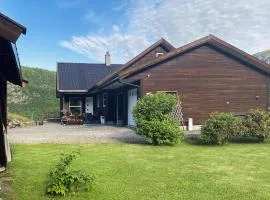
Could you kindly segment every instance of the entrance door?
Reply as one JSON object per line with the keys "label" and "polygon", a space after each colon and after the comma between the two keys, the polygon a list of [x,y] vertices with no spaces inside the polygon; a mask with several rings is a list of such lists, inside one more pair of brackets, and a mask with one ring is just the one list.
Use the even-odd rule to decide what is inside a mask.
{"label": "entrance door", "polygon": [[93,116],[93,97],[86,97],[85,112],[86,113],[90,114],[90,112]]}
{"label": "entrance door", "polygon": [[132,111],[134,106],[136,105],[137,101],[137,89],[130,89],[132,90],[128,90],[128,125],[132,126],[136,126],[133,116]]}

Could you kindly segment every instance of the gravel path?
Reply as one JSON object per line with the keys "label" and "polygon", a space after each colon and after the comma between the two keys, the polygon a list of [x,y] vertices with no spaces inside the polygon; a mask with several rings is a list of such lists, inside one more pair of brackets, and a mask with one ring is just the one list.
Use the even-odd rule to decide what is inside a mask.
{"label": "gravel path", "polygon": [[10,143],[110,143],[115,142],[140,143],[144,143],[144,138],[140,137],[135,134],[134,130],[126,127],[105,126],[97,125],[84,125],[64,126],[59,124],[53,123],[48,123],[42,126],[38,126],[23,128],[16,128],[8,130],[8,138]]}

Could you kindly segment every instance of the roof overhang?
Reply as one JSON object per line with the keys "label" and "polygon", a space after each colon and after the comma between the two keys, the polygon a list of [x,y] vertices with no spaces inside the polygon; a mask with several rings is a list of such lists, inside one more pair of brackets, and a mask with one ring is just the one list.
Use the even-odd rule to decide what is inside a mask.
{"label": "roof overhang", "polygon": [[57,90],[58,92],[65,93],[86,93],[89,91],[87,90]]}
{"label": "roof overhang", "polygon": [[16,43],[21,34],[26,34],[26,27],[18,23],[1,13],[0,14],[0,37],[2,37],[13,43]]}

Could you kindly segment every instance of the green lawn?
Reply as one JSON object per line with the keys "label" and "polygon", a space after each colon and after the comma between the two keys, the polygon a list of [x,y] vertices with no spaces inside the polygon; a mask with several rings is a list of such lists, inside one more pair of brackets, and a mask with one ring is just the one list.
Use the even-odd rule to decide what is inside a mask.
{"label": "green lawn", "polygon": [[8,172],[13,177],[12,193],[14,199],[23,200],[32,200],[52,199],[44,195],[46,176],[51,166],[58,161],[60,152],[71,152],[75,150],[80,150],[81,155],[74,163],[79,169],[83,169],[96,176],[95,186],[92,191],[79,193],[75,196],[67,197],[63,199],[100,199],[104,200],[111,199],[119,200],[146,199],[201,199],[209,200],[226,199],[270,199],[270,144],[230,144],[222,147],[212,146],[200,146],[183,143],[173,147],[167,146],[158,147],[145,145],[123,144],[103,144],[69,145],[46,144],[36,145],[17,145],[13,146],[13,161]]}

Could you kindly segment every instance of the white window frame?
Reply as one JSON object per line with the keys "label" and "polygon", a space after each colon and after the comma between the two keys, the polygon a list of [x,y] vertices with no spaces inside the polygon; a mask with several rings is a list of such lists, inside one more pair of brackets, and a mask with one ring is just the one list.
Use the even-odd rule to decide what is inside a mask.
{"label": "white window frame", "polygon": [[[103,93],[102,98],[103,107],[106,107],[108,103],[108,93]],[[105,100],[104,96],[105,97],[106,96],[106,104],[105,101],[103,100]]]}
{"label": "white window frame", "polygon": [[156,58],[163,56],[165,54],[162,52],[156,52]]}
{"label": "white window frame", "polygon": [[[79,97],[69,97],[69,110],[70,114],[72,115],[71,109],[70,108],[80,108],[80,116],[82,113],[82,99]],[[70,103],[71,103],[71,99],[79,99],[80,101],[80,105],[78,106],[72,106]]]}

